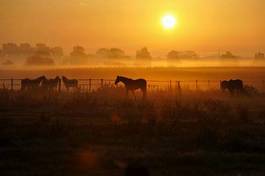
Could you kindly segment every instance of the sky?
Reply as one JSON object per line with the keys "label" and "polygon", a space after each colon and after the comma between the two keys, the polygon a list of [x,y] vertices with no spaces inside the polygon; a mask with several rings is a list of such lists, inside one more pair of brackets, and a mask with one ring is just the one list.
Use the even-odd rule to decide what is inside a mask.
{"label": "sky", "polygon": [[[152,0],[54,0],[0,0],[0,44],[8,42],[14,42],[19,43],[23,42],[36,43],[45,43],[52,46],[61,46],[70,51],[73,45],[81,45],[85,47],[88,52],[94,52],[97,48],[106,47],[116,47],[124,49],[128,53],[133,53],[138,49],[145,46],[149,48],[150,51],[158,56],[173,49],[178,50],[193,50],[204,53],[209,53],[230,50],[236,53],[250,53],[265,50],[265,0]],[[161,18],[169,12],[177,18],[178,24],[173,30],[165,30],[161,25]]]}

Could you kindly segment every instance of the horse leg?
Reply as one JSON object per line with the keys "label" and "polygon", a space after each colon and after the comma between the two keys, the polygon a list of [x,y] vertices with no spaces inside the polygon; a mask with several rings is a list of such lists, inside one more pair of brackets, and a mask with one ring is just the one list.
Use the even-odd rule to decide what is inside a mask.
{"label": "horse leg", "polygon": [[132,90],[132,94],[133,94],[135,101],[136,99],[136,97],[135,92],[136,91]]}
{"label": "horse leg", "polygon": [[143,90],[142,88],[143,98],[144,99],[146,99],[146,94],[147,92],[145,87]]}

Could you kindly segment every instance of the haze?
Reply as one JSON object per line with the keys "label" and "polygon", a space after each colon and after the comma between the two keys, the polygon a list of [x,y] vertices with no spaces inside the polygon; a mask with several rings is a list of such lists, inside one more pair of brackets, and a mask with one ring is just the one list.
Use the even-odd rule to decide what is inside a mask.
{"label": "haze", "polygon": [[[14,42],[45,43],[49,45],[65,47],[67,51],[71,51],[73,45],[80,45],[85,47],[89,51],[94,51],[101,47],[114,47],[123,48],[128,53],[134,53],[140,47],[147,46],[152,52],[158,56],[162,55],[172,49],[187,50],[194,50],[200,52],[213,52],[230,50],[239,54],[247,54],[252,55],[256,52],[265,48],[265,24],[264,20],[265,14],[264,8],[265,4],[264,0],[195,0],[184,1],[180,0],[136,0],[132,1],[120,0],[98,0],[94,1],[90,0],[37,0],[0,0],[0,43]],[[178,19],[179,24],[173,31],[164,31],[160,23],[161,17],[168,12],[174,14]]]}

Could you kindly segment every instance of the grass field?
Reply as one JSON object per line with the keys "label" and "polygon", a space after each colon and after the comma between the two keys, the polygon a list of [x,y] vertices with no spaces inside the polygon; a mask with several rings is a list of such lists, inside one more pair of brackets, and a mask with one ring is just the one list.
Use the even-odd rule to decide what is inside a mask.
{"label": "grass field", "polygon": [[265,151],[265,95],[261,93],[250,96],[235,96],[216,90],[201,91],[183,90],[181,94],[165,91],[150,92],[146,101],[139,98],[125,97],[123,88],[104,88],[91,93],[41,92],[27,92],[0,90],[0,138],[1,144],[0,169],[1,175],[109,175],[122,175],[127,164],[137,162],[149,169],[151,175],[231,175],[264,175]]}

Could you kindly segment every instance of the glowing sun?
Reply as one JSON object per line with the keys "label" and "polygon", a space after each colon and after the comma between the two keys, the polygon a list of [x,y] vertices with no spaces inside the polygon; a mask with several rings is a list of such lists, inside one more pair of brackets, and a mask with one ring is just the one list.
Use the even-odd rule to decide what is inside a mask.
{"label": "glowing sun", "polygon": [[172,15],[168,15],[170,14],[163,16],[161,22],[164,29],[173,29],[175,27],[176,23],[177,22],[175,17]]}

